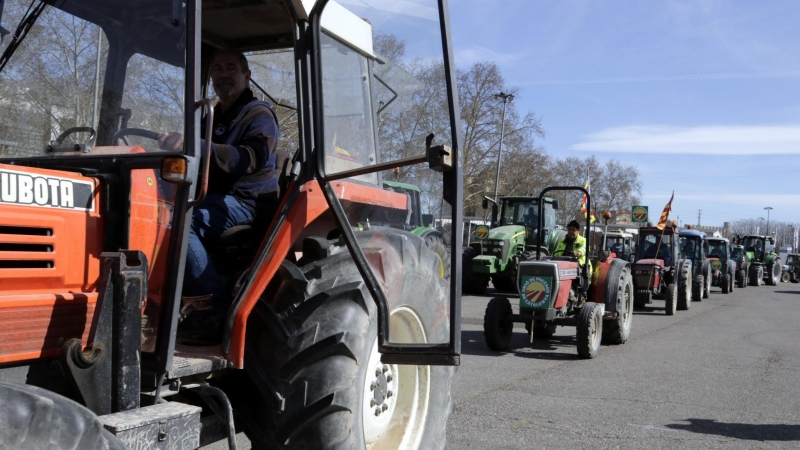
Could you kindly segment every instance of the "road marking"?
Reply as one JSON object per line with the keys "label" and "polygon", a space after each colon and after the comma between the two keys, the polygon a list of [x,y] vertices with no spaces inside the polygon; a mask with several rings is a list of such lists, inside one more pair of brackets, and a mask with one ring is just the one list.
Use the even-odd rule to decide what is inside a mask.
{"label": "road marking", "polygon": [[652,425],[641,425],[629,423],[628,425],[630,426],[642,428],[642,429],[647,430],[663,431],[676,432],[680,431],[681,430],[677,430],[659,427]]}

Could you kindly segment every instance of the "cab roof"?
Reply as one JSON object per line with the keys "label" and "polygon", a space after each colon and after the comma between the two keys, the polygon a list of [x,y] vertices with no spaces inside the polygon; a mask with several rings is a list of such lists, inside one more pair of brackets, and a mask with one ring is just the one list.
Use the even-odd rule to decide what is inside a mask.
{"label": "cab roof", "polygon": [[710,241],[723,241],[727,243],[731,242],[729,240],[729,239],[721,237],[715,237],[711,236],[713,237],[707,237],[707,240]]}
{"label": "cab roof", "polygon": [[703,239],[707,239],[707,235],[704,231],[693,230],[689,229],[691,230],[682,230],[679,232],[679,236],[682,237],[687,237]]}

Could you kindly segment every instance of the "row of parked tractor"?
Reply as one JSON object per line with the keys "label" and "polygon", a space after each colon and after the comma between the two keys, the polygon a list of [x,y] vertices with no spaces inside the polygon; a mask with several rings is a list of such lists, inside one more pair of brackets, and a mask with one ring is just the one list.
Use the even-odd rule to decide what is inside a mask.
{"label": "row of parked tractor", "polygon": [[[590,206],[590,194],[580,187],[550,187],[542,191],[538,197],[502,197],[496,202],[488,197],[484,199],[483,209],[491,209],[490,223],[476,228],[463,255],[462,289],[465,294],[485,294],[490,282],[496,291],[518,294],[518,313],[507,295],[496,296],[488,302],[484,318],[484,334],[487,345],[494,350],[506,350],[510,345],[514,323],[523,322],[531,340],[551,338],[557,326],[576,327],[577,354],[587,359],[596,356],[601,343],[613,345],[622,344],[628,339],[634,307],[644,307],[655,299],[664,300],[666,316],[690,308],[692,302],[708,298],[712,286],[719,287],[723,295],[748,286],[776,285],[784,274],[773,236],[738,236],[733,240],[711,236],[692,228],[679,229],[675,222],[659,226],[640,226],[637,235],[608,230],[608,225],[592,226],[587,219],[583,235],[590,244],[588,257],[582,266],[575,255],[554,255],[555,246],[567,233],[556,224],[557,200],[546,195],[550,191],[578,190],[583,192]],[[793,264],[788,279],[797,283],[800,264]],[[600,245],[592,246],[597,233],[602,233]]]}

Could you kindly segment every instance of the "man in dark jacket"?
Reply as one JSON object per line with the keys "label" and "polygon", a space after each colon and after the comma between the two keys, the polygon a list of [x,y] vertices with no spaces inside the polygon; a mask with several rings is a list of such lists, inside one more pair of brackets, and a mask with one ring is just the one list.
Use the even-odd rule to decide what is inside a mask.
{"label": "man in dark jacket", "polygon": [[[225,318],[232,300],[225,282],[218,274],[208,257],[204,244],[233,226],[251,224],[257,219],[262,222],[270,221],[277,207],[279,188],[276,172],[276,145],[279,133],[276,115],[268,103],[257,100],[249,88],[250,74],[248,62],[243,54],[231,51],[220,51],[214,55],[210,68],[211,82],[220,100],[214,109],[209,179],[207,195],[203,203],[194,208],[188,244],[187,259],[184,281],[184,296],[211,296],[212,307],[210,311],[195,311],[189,325],[191,332],[183,342],[208,345],[220,342]],[[182,136],[171,132],[160,139],[158,144],[163,148],[182,147]]]}

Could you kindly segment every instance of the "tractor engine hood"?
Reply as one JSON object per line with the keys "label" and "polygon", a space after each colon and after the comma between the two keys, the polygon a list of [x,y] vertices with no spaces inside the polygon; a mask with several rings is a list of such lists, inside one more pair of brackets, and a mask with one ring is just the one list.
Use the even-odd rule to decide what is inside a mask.
{"label": "tractor engine hood", "polygon": [[655,265],[661,267],[662,269],[665,265],[664,260],[660,259],[643,259],[638,261],[634,264],[637,266],[651,266]]}
{"label": "tractor engine hood", "polygon": [[500,240],[513,241],[517,239],[524,239],[526,232],[525,226],[515,225],[508,225],[495,228],[490,230],[487,240]]}

